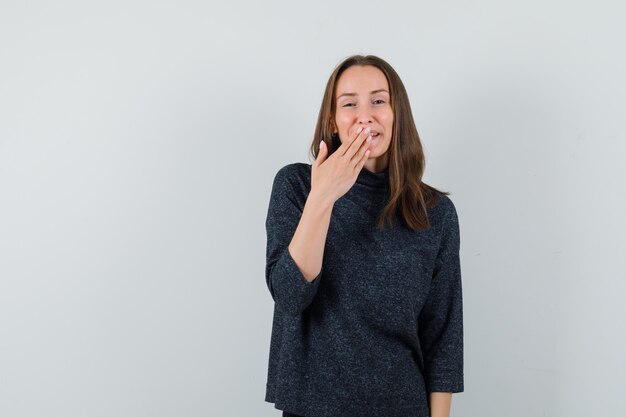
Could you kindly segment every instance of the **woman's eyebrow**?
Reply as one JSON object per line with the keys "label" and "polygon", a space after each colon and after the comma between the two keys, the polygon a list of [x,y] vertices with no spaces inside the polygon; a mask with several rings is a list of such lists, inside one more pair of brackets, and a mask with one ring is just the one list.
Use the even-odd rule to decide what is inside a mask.
{"label": "woman's eyebrow", "polygon": [[[370,95],[376,94],[382,92],[389,94],[389,92],[385,89],[378,89],[370,92]],[[355,96],[358,94],[354,93],[343,93],[337,97],[337,99],[341,98],[343,96]]]}

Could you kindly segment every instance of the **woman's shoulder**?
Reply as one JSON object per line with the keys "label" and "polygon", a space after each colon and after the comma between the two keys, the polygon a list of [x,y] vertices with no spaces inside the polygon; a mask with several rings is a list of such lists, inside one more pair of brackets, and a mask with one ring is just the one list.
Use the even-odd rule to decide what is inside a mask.
{"label": "woman's shoulder", "polygon": [[452,198],[448,195],[437,191],[434,195],[435,204],[432,207],[428,208],[429,218],[431,221],[431,223],[438,223],[442,225],[448,222],[450,218],[457,219],[457,213],[455,204]]}
{"label": "woman's shoulder", "polygon": [[290,163],[279,168],[276,173],[274,179],[274,186],[284,190],[291,190],[306,193],[310,190],[311,178],[311,166],[312,165],[300,162],[293,163]]}
{"label": "woman's shoulder", "polygon": [[453,201],[450,197],[451,196],[441,193],[437,193],[438,203],[437,205],[440,206],[440,209],[446,212],[452,211],[456,211],[455,205]]}
{"label": "woman's shoulder", "polygon": [[310,178],[311,172],[311,166],[312,165],[300,162],[296,162],[294,163],[290,163],[279,168],[275,176],[280,178],[289,179],[307,176]]}

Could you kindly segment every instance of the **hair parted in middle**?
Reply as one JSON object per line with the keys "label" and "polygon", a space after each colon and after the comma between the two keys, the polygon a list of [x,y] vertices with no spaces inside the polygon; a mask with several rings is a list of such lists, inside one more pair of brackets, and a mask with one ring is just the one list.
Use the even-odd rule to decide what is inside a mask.
{"label": "hair parted in middle", "polygon": [[398,215],[407,227],[413,230],[421,230],[431,227],[426,210],[438,204],[438,195],[449,195],[449,192],[440,191],[422,181],[425,167],[425,156],[419,135],[416,128],[406,90],[398,74],[385,60],[373,55],[352,55],[342,61],[334,70],[330,76],[325,89],[310,151],[315,160],[318,156],[320,142],[324,141],[330,156],[341,144],[339,137],[333,133],[336,129],[335,117],[336,109],[336,85],[343,72],[351,66],[374,66],[383,72],[389,84],[390,104],[394,114],[392,137],[388,151],[389,155],[388,177],[389,181],[389,199],[379,219],[378,227],[382,229],[388,221],[393,226]]}

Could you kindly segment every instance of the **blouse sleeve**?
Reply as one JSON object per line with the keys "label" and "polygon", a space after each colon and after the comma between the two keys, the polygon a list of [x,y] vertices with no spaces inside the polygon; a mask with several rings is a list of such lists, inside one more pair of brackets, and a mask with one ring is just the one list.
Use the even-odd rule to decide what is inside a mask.
{"label": "blouse sleeve", "polygon": [[418,334],[424,358],[424,374],[427,392],[463,392],[464,388],[463,361],[463,323],[462,290],[460,263],[460,239],[458,217],[453,203],[449,200],[449,205],[443,226],[440,248],[436,259],[429,293],[418,320]]}
{"label": "blouse sleeve", "polygon": [[[290,314],[295,315],[301,314],[311,303],[317,291],[321,278],[322,272],[311,282],[307,281],[289,252],[288,247],[298,225],[302,214],[302,210],[297,202],[298,193],[289,181],[290,167],[289,165],[280,169],[274,178],[266,220],[266,232],[267,236],[265,277],[269,291],[276,305]],[[307,196],[301,196],[304,201]]]}

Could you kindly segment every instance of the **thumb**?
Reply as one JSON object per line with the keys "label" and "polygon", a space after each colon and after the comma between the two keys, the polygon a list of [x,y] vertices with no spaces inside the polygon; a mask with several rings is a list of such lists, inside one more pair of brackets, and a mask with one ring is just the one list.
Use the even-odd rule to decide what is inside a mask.
{"label": "thumb", "polygon": [[324,141],[323,140],[320,142],[320,146],[318,154],[315,160],[315,165],[318,166],[325,160],[328,154],[328,150],[326,145]]}

